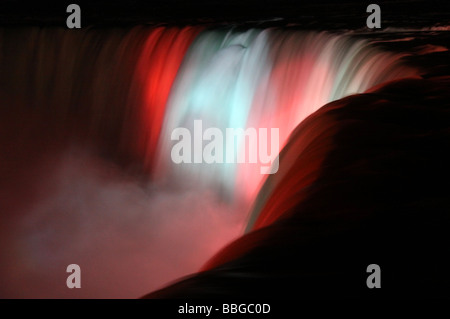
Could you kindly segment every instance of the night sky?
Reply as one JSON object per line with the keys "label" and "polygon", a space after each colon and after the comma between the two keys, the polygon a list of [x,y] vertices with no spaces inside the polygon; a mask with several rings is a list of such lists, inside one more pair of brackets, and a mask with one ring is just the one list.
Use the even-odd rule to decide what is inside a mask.
{"label": "night sky", "polygon": [[[249,25],[295,25],[299,28],[314,29],[361,28],[365,26],[366,8],[370,1],[338,1],[326,0],[312,1],[290,0],[275,0],[187,1],[178,0],[142,1],[80,1],[74,2],[81,6],[82,12],[83,25],[109,25],[113,26],[146,23],[190,24],[233,23]],[[392,26],[400,27],[429,25],[435,23],[447,23],[450,19],[450,2],[431,0],[431,1],[419,0],[415,1],[376,1],[381,6],[383,27]],[[60,1],[56,4],[46,1],[38,1],[31,3],[9,0],[0,2],[0,23],[8,25],[26,24],[53,25],[59,25],[65,22],[67,5],[75,1]],[[283,18],[276,22],[272,21],[264,24],[263,21],[276,19]]]}

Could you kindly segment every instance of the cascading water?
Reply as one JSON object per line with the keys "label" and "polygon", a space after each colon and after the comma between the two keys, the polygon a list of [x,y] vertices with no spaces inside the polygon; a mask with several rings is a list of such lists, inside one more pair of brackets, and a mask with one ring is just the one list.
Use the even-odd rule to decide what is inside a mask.
{"label": "cascading water", "polygon": [[[192,127],[194,119],[201,119],[205,125],[220,128],[280,128],[280,147],[295,127],[306,117],[328,102],[356,93],[360,93],[380,83],[412,75],[414,71],[401,64],[399,55],[379,51],[364,40],[357,40],[349,36],[325,33],[286,31],[275,29],[241,31],[237,30],[214,30],[137,27],[129,31],[120,30],[108,31],[92,29],[80,32],[67,33],[60,29],[27,29],[3,36],[4,47],[1,64],[2,83],[5,90],[24,97],[27,105],[49,109],[53,116],[64,119],[77,118],[88,130],[91,136],[101,136],[114,151],[130,156],[149,172],[155,170],[155,157],[159,157],[158,177],[169,175],[175,179],[187,174],[189,178],[210,182],[230,195],[243,194],[248,201],[253,198],[263,176],[255,167],[248,165],[173,164],[170,158],[171,134],[174,129],[181,126]],[[19,36],[23,40],[19,43],[12,40]]]}
{"label": "cascading water", "polygon": [[[326,103],[354,93],[361,93],[380,83],[413,75],[415,71],[403,65],[400,55],[382,52],[366,41],[342,34],[290,31],[275,29],[253,29],[245,31],[236,29],[168,28],[135,27],[131,29],[108,30],[89,28],[71,32],[56,28],[22,28],[0,31],[0,92],[10,100],[17,100],[25,115],[28,110],[41,115],[41,126],[53,125],[58,133],[69,133],[71,140],[96,146],[103,158],[111,159],[125,168],[141,174],[155,188],[178,184],[193,193],[200,187],[213,190],[226,206],[242,201],[246,209],[251,205],[264,178],[257,165],[236,163],[220,164],[176,164],[171,161],[172,133],[176,127],[192,128],[194,120],[202,120],[204,127],[229,128],[279,128],[280,149],[285,143],[290,134],[299,123]],[[182,266],[179,272],[163,275],[155,273],[148,278],[162,277],[165,282],[197,269]],[[127,209],[122,214],[113,215],[119,223],[132,225],[133,209]],[[231,235],[216,241],[210,250],[215,251],[234,236],[240,235],[233,230]],[[147,282],[136,290],[138,295],[154,288]],[[158,255],[148,257],[163,265],[170,262]],[[185,195],[182,190],[167,201],[176,202]],[[183,265],[183,258],[210,258],[197,252],[194,256],[179,257]],[[126,280],[131,270],[124,266],[120,275]],[[3,102],[2,112],[8,113],[10,106]],[[155,216],[162,212],[152,211]]]}
{"label": "cascading water", "polygon": [[[201,119],[210,126],[220,128],[224,131],[228,128],[280,128],[280,146],[282,147],[292,130],[306,117],[328,102],[356,93],[361,93],[375,85],[388,81],[413,75],[414,71],[402,65],[398,56],[377,50],[364,40],[356,40],[344,35],[334,35],[326,33],[304,32],[290,32],[267,29],[269,30],[229,31],[204,31],[191,46],[175,81],[167,107],[161,142],[160,159],[163,163],[170,163],[171,133],[176,127],[191,127],[194,119]],[[228,195],[243,196],[247,201],[253,199],[263,176],[256,166],[241,164],[234,165],[188,164],[184,165],[174,164],[169,166],[169,171],[177,171],[179,177],[187,173],[200,181],[213,181],[215,185],[222,185]]]}

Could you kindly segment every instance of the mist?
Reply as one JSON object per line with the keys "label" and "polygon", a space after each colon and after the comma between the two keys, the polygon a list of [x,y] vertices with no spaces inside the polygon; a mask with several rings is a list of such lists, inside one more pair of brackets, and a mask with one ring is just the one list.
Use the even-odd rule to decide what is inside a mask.
{"label": "mist", "polygon": [[[167,185],[163,187],[149,183],[144,185],[134,177],[130,177],[118,166],[85,147],[69,144],[59,151],[50,152],[26,170],[27,177],[23,187],[22,196],[8,199],[8,215],[3,217],[1,237],[2,244],[0,297],[14,298],[135,298],[181,277],[197,271],[220,248],[243,233],[245,218],[242,205],[225,203],[219,195],[205,189],[188,190],[182,186]],[[73,262],[81,267],[81,289],[68,289],[66,285],[66,267]],[[8,197],[8,188],[3,184],[0,195]]]}

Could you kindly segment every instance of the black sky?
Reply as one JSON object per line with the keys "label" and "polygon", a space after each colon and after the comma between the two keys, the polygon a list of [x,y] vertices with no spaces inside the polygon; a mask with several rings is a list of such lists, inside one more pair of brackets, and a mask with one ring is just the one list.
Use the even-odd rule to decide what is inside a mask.
{"label": "black sky", "polygon": [[280,25],[290,25],[294,24],[300,27],[309,29],[360,28],[365,26],[366,10],[367,5],[374,2],[381,6],[383,27],[429,26],[437,23],[450,24],[450,2],[441,0],[393,1],[345,1],[323,0],[308,1],[296,0],[230,0],[226,1],[210,0],[156,0],[106,1],[102,0],[92,1],[73,0],[69,1],[60,1],[56,4],[49,1],[37,1],[32,3],[14,0],[0,1],[0,25],[64,25],[67,17],[66,8],[68,4],[73,3],[80,4],[82,11],[82,26],[93,25],[129,25],[145,23],[190,24],[244,23],[260,25],[261,21],[273,20],[265,23]]}

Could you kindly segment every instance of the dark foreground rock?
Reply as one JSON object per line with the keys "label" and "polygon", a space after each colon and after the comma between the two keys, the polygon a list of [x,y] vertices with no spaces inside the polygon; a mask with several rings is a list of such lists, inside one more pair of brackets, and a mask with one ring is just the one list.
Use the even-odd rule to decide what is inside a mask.
{"label": "dark foreground rock", "polygon": [[[252,230],[217,254],[201,272],[158,291],[148,294],[144,298],[224,298],[228,297],[277,298],[319,298],[323,297],[356,298],[450,297],[450,279],[447,275],[450,264],[450,199],[449,195],[450,155],[448,149],[450,138],[450,78],[404,80],[389,84],[367,93],[348,97],[325,106],[311,116],[294,131],[289,142],[280,154],[280,171],[267,180],[257,200],[250,224]],[[365,283],[369,274],[365,271],[370,263],[381,266],[381,289],[369,289]]]}

